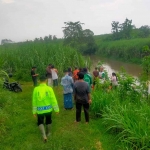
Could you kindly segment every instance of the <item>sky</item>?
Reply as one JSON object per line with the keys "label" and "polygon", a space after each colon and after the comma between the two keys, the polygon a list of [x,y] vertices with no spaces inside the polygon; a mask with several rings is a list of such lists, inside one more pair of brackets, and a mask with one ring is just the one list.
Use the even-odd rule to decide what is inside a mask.
{"label": "sky", "polygon": [[138,28],[144,25],[150,25],[150,21],[149,17],[150,11],[150,0],[0,0],[0,41],[3,39],[9,39],[13,41],[18,42],[28,40],[33,40],[37,37],[38,38],[50,35],[55,35],[59,38],[63,38],[63,32],[64,22],[72,21],[73,22],[79,21],[84,24],[82,29],[89,29],[93,31],[95,35],[106,34],[111,33],[111,25],[112,21],[117,21],[122,24],[125,20],[127,18],[132,21],[133,25],[134,25]]}

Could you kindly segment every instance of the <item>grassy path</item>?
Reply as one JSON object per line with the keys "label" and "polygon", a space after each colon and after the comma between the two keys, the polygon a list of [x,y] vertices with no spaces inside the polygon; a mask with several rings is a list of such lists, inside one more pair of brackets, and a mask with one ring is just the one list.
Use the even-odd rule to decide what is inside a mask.
{"label": "grassy path", "polygon": [[57,116],[54,112],[52,119],[53,121],[52,126],[51,135],[48,139],[48,143],[43,143],[39,130],[36,124],[36,119],[32,116],[31,97],[33,89],[32,83],[23,83],[22,88],[23,86],[23,93],[14,93],[7,91],[1,94],[1,98],[5,96],[3,100],[2,110],[0,111],[5,118],[3,121],[5,125],[0,124],[1,130],[0,135],[1,133],[0,144],[0,150],[116,150],[116,149],[113,137],[110,135],[105,133],[105,130],[102,124],[100,119],[91,119],[89,124],[85,124],[84,118],[84,114],[82,112],[82,120],[79,124],[74,123],[75,117],[75,109],[71,110],[67,110],[67,111],[63,109],[63,105],[62,88],[60,87],[54,90],[56,94],[60,108],[60,112]]}

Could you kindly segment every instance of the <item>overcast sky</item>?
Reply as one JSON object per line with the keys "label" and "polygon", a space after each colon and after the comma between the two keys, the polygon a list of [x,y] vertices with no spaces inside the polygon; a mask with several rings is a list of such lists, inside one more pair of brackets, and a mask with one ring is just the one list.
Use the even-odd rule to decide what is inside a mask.
{"label": "overcast sky", "polygon": [[43,37],[47,35],[55,35],[59,38],[63,37],[62,27],[64,26],[64,22],[73,21],[71,22],[79,21],[85,24],[82,29],[89,29],[93,31],[95,35],[111,33],[111,25],[112,21],[119,21],[119,23],[123,23],[126,18],[132,20],[134,25],[138,28],[143,25],[150,25],[150,0],[0,0],[0,39],[10,39],[17,42],[27,40],[32,40],[37,37]]}

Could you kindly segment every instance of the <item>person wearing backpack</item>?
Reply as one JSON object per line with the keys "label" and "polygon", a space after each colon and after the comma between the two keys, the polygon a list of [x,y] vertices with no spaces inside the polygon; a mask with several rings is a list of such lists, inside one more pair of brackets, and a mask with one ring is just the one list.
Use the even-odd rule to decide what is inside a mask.
{"label": "person wearing backpack", "polygon": [[91,76],[88,72],[87,68],[83,68],[84,78],[83,80],[88,83],[90,90],[91,90],[92,81],[92,77]]}

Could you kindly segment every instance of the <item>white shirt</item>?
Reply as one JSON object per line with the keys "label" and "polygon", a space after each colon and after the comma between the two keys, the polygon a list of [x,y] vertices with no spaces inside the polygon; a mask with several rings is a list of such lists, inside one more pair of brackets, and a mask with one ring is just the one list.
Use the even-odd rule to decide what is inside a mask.
{"label": "white shirt", "polygon": [[51,69],[52,76],[52,80],[58,79],[58,76],[55,70],[53,69]]}

